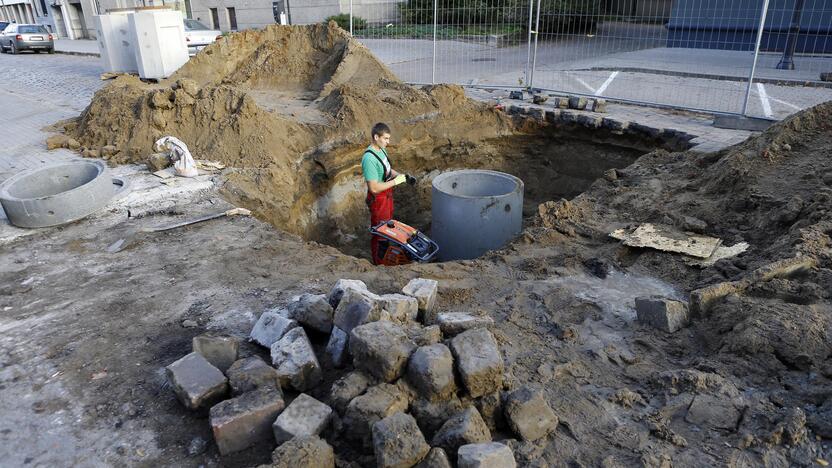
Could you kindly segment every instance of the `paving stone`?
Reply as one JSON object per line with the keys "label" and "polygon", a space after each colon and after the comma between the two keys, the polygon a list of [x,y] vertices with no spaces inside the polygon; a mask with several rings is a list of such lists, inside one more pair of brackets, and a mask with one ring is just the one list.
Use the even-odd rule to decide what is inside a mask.
{"label": "paving stone", "polygon": [[418,301],[413,297],[401,294],[386,294],[381,296],[383,308],[390,313],[391,321],[402,324],[406,324],[410,322],[415,322],[418,318]]}
{"label": "paving stone", "polygon": [[543,397],[542,393],[525,386],[513,392],[508,396],[504,405],[504,413],[508,424],[513,432],[527,441],[533,441],[544,437],[556,429],[559,420],[549,405]]}
{"label": "paving stone", "polygon": [[303,436],[301,437],[296,437],[284,443],[275,449],[272,454],[272,464],[270,468],[335,468],[335,456],[333,448],[324,440],[317,436]]}
{"label": "paving stone", "polygon": [[225,336],[216,336],[204,334],[193,338],[192,343],[193,351],[199,353],[222,372],[224,372],[237,360],[239,348],[239,342],[236,338]]}
{"label": "paving stone", "polygon": [[358,396],[364,393],[371,383],[369,377],[361,371],[354,371],[345,375],[333,383],[330,392],[330,402],[335,409],[343,414],[349,403]]}
{"label": "paving stone", "polygon": [[330,292],[328,296],[328,300],[333,309],[337,308],[344,294],[347,289],[354,289],[360,291],[369,291],[366,285],[362,280],[339,279]]}
{"label": "paving stone", "polygon": [[329,340],[326,347],[326,353],[329,356],[333,366],[337,368],[343,367],[349,361],[349,351],[348,349],[349,335],[338,327],[333,327]]}
{"label": "paving stone", "polygon": [[432,400],[446,399],[456,392],[453,367],[453,357],[449,349],[443,343],[417,348],[408,361],[407,372],[408,381],[423,395]]}
{"label": "paving stone", "polygon": [[506,420],[505,422],[502,400],[502,394],[498,391],[481,396],[475,401],[475,405],[489,428],[493,433],[506,427]]}
{"label": "paving stone", "polygon": [[298,301],[291,302],[287,307],[289,317],[308,329],[327,334],[332,333],[334,310],[328,300],[326,295],[302,294]]}
{"label": "paving stone", "polygon": [[577,123],[587,128],[594,129],[600,128],[602,124],[602,117],[598,116],[581,114],[577,118]]}
{"label": "paving stone", "polygon": [[658,296],[650,296],[648,297],[639,297],[635,299],[635,304],[638,321],[669,333],[672,333],[684,327],[688,324],[689,319],[687,306],[684,303]]}
{"label": "paving stone", "polygon": [[571,109],[580,110],[584,110],[587,105],[587,99],[584,97],[574,96],[570,96],[568,102],[568,107]]}
{"label": "paving stone", "polygon": [[250,340],[266,347],[270,347],[284,336],[289,331],[297,327],[297,322],[286,317],[287,312],[285,310],[268,310],[262,314],[251,331]]}
{"label": "paving stone", "polygon": [[528,109],[528,114],[530,117],[540,121],[544,120],[545,116],[545,109],[533,107]]}
{"label": "paving stone", "polygon": [[371,387],[363,394],[353,399],[348,405],[343,422],[349,437],[369,443],[371,441],[372,427],[376,422],[395,413],[407,411],[408,405],[408,400],[405,394],[394,385],[383,383],[376,386]]}
{"label": "paving stone", "polygon": [[299,327],[291,330],[282,338],[271,346],[272,363],[277,370],[282,388],[290,387],[301,392],[318,385],[322,379],[322,373],[320,365],[304,330]]}
{"label": "paving stone", "polygon": [[233,395],[239,395],[260,388],[273,388],[280,392],[280,386],[279,377],[277,371],[257,356],[254,356],[239,360],[230,366],[226,373]]}
{"label": "paving stone", "polygon": [[538,105],[544,103],[549,99],[548,96],[543,95],[539,94],[535,94],[534,96],[533,94],[533,103]]}
{"label": "paving stone", "polygon": [[623,132],[628,126],[630,122],[617,120],[612,118],[604,117],[601,124],[602,128],[607,129],[615,133],[618,132]]}
{"label": "paving stone", "polygon": [[427,455],[415,468],[453,468],[445,452],[442,448],[435,447],[431,449]]}
{"label": "paving stone", "polygon": [[724,398],[719,398],[708,395],[696,395],[690,405],[684,420],[688,422],[700,426],[728,430],[736,430],[741,413],[731,401],[730,399]]}
{"label": "paving stone", "polygon": [[220,370],[213,366],[200,353],[192,352],[166,367],[166,373],[176,395],[182,404],[190,409],[194,409],[209,406],[223,398],[228,392],[227,380]]}
{"label": "paving stone", "polygon": [[271,441],[271,426],[275,419],[284,407],[284,403],[281,393],[273,389],[264,388],[245,393],[232,399],[221,402],[211,408],[209,415],[210,423],[220,454],[225,455],[245,449],[261,442]]}
{"label": "paving stone", "polygon": [[458,454],[457,463],[458,468],[516,468],[516,462],[512,450],[507,446],[503,444],[494,442],[489,443],[471,444],[460,447]]}
{"label": "paving stone", "polygon": [[594,112],[601,113],[607,113],[607,101],[604,99],[594,99],[591,106],[590,110]]}
{"label": "paving stone", "polygon": [[295,398],[277,418],[272,425],[275,439],[279,445],[295,437],[318,435],[324,430],[329,423],[333,412],[329,406],[308,395],[302,393]]}
{"label": "paving stone", "polygon": [[451,348],[456,364],[466,388],[471,396],[475,398],[499,390],[502,384],[504,364],[495,340],[491,332],[483,328],[479,328],[466,331],[451,340]]}
{"label": "paving stone", "polygon": [[468,313],[460,312],[439,313],[436,320],[440,327],[442,333],[446,336],[453,336],[473,328],[489,328],[494,324],[494,320],[490,317],[484,316],[476,316]]}
{"label": "paving stone", "polygon": [[419,312],[419,320],[426,325],[432,325],[435,318],[434,309],[438,288],[438,282],[434,280],[421,278],[417,278],[410,281],[401,291],[406,295],[411,296],[416,298],[418,302]]}
{"label": "paving stone", "polygon": [[491,433],[478,411],[473,407],[469,407],[463,411],[453,416],[445,422],[433,437],[431,445],[443,448],[451,457],[455,457],[459,447],[468,444],[488,442],[491,441]]}
{"label": "paving stone", "polygon": [[467,406],[455,396],[452,396],[449,400],[443,401],[433,401],[422,398],[412,400],[410,407],[410,412],[416,419],[418,424],[427,438],[432,438],[447,420],[452,416],[461,413]]}
{"label": "paving stone", "polygon": [[404,328],[405,332],[411,340],[418,346],[427,346],[438,343],[442,340],[442,333],[440,327],[437,325],[433,325],[425,327],[418,324],[412,324]]}
{"label": "paving stone", "polygon": [[359,326],[352,330],[349,342],[350,353],[352,354],[354,366],[385,382],[391,382],[401,376],[405,369],[409,358],[415,347],[401,328],[396,324],[385,321],[378,321]]}
{"label": "paving stone", "polygon": [[334,325],[348,334],[357,326],[372,322],[378,321],[381,317],[382,305],[379,297],[369,292],[348,288],[343,295],[334,314]]}
{"label": "paving stone", "polygon": [[373,446],[378,468],[410,468],[423,459],[428,453],[430,449],[415,420],[412,416],[404,413],[398,412],[375,423],[372,428]]}

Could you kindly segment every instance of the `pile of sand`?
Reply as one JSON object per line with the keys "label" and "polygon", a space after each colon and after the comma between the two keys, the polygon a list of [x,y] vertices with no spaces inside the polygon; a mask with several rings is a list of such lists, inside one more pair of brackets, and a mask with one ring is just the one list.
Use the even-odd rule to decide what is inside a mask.
{"label": "pile of sand", "polygon": [[362,148],[368,144],[371,125],[382,120],[393,128],[395,162],[401,167],[444,144],[464,142],[475,142],[511,133],[511,123],[505,115],[484,104],[466,98],[461,87],[442,85],[417,89],[403,84],[362,45],[334,24],[306,26],[271,26],[261,31],[247,31],[231,35],[205,49],[169,79],[157,84],[144,83],[134,77],[120,77],[98,92],[78,120],[67,125],[67,132],[82,145],[81,151],[111,146],[118,150],[109,158],[112,163],[143,162],[152,151],[152,143],[163,135],[173,135],[185,142],[197,159],[218,160],[232,168],[224,188],[231,200],[253,209],[258,215],[288,231],[314,238],[316,201],[321,195],[330,192],[344,175],[361,182],[357,174]]}

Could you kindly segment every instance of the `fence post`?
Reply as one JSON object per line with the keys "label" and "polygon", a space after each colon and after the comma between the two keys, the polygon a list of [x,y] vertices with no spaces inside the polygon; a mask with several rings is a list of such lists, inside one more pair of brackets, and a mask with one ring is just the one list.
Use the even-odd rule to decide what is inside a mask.
{"label": "fence post", "polygon": [[533,86],[534,75],[536,68],[536,59],[538,43],[539,33],[539,25],[541,4],[541,0],[537,0],[537,11],[535,24],[534,37],[534,48],[532,58],[531,72],[529,76],[528,85],[530,91]]}
{"label": "fence post", "polygon": [[432,68],[432,74],[431,83],[436,85],[436,59],[437,39],[438,17],[438,0],[434,0],[433,25],[433,45]]}
{"label": "fence post", "polygon": [[353,0],[349,0],[349,32],[352,37],[353,34]]}
{"label": "fence post", "polygon": [[753,82],[753,78],[755,73],[763,32],[769,4],[769,0],[764,0],[763,6],[760,17],[760,21],[754,52],[754,56],[749,76],[747,88],[742,109],[742,115],[747,117],[747,110]]}
{"label": "fence post", "polygon": [[529,86],[530,76],[531,52],[532,44],[532,22],[534,14],[534,0],[529,0],[529,9],[528,32],[528,42],[527,61],[524,74],[524,81],[527,87]]}

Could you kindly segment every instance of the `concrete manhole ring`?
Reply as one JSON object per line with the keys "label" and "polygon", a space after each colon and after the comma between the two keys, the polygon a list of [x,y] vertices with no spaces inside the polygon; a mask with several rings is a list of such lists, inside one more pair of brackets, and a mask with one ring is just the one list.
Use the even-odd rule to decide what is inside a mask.
{"label": "concrete manhole ring", "polygon": [[105,162],[91,160],[57,164],[18,173],[5,181],[0,187],[0,202],[11,224],[19,227],[32,228],[55,226],[81,219],[105,207],[114,197],[123,195],[128,188],[124,180],[111,177]]}

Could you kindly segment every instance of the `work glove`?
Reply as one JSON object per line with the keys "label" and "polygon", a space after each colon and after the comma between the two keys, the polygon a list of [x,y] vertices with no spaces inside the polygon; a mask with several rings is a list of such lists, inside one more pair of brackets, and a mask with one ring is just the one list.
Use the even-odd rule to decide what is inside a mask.
{"label": "work glove", "polygon": [[408,184],[412,186],[416,184],[417,180],[416,178],[410,175],[406,175],[406,180]]}
{"label": "work glove", "polygon": [[399,185],[406,182],[406,177],[404,174],[400,174],[393,179],[394,183],[394,185]]}

